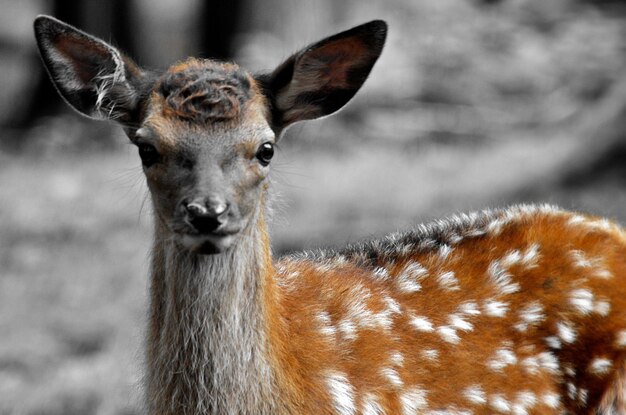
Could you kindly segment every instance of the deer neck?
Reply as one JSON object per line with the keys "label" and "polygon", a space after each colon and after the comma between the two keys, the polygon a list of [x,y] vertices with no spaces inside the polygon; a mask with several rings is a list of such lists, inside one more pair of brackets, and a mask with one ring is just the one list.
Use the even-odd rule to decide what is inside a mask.
{"label": "deer neck", "polygon": [[268,356],[267,310],[263,300],[271,288],[267,286],[271,279],[271,257],[263,215],[260,211],[256,219],[229,250],[219,255],[196,255],[186,251],[169,238],[159,238],[163,233],[162,225],[157,223],[154,254],[152,260],[151,306],[147,356],[147,383],[150,414],[172,414],[185,415],[208,414],[264,414],[277,413],[274,397],[274,378]]}

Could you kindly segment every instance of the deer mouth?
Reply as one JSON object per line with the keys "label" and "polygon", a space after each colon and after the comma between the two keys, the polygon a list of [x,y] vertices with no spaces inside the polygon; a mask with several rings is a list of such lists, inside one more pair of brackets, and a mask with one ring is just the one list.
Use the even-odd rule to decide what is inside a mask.
{"label": "deer mouth", "polygon": [[179,239],[182,245],[187,249],[197,254],[208,255],[218,254],[224,252],[234,244],[240,231],[238,230],[213,232],[201,234],[183,234],[179,235]]}

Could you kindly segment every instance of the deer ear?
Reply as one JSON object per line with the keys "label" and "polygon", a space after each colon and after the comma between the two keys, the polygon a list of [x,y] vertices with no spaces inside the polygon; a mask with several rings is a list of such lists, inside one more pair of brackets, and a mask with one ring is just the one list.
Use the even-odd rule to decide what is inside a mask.
{"label": "deer ear", "polygon": [[101,40],[49,16],[38,16],[34,23],[36,41],[45,67],[60,95],[75,109],[86,116],[98,119],[116,119],[122,122],[130,122],[139,105],[138,86],[144,76],[142,71],[129,59],[122,55],[118,50]]}
{"label": "deer ear", "polygon": [[292,56],[269,75],[261,76],[260,80],[271,103],[274,128],[280,129],[298,121],[318,118],[333,113],[345,105],[355,94],[366,80],[373,66],[381,54],[386,37],[387,25],[384,21],[375,20],[322,40],[305,48]]}

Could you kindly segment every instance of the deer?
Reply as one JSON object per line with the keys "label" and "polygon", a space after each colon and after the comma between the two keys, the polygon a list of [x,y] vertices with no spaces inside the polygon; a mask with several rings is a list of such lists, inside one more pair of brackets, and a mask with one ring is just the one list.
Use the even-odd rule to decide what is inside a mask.
{"label": "deer", "polygon": [[623,228],[608,219],[547,205],[524,204],[457,215],[347,247],[273,257],[267,224],[271,195],[269,171],[275,145],[290,124],[331,115],[345,105],[362,86],[382,52],[388,25],[379,19],[320,40],[298,51],[269,73],[251,73],[230,62],[188,58],[160,72],[143,69],[112,45],[52,17],[39,15],[34,22],[36,40],[44,66],[61,97],[80,114],[93,118],[117,121],[138,150],[151,198],[154,226],[150,271],[149,309],[145,356],[145,406],[150,415],[251,414],[387,415],[572,414],[626,414],[626,234]]}

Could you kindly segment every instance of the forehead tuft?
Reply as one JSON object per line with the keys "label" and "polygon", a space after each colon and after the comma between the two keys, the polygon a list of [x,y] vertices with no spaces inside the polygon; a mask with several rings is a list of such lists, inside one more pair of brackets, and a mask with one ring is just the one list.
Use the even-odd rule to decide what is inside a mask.
{"label": "forehead tuft", "polygon": [[157,90],[164,98],[163,112],[165,116],[171,116],[194,122],[204,123],[234,119],[238,118],[251,95],[251,82],[247,73],[235,64],[191,58],[169,68],[161,80]]}

